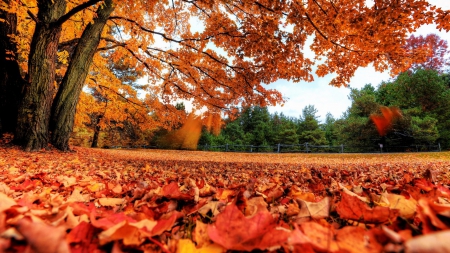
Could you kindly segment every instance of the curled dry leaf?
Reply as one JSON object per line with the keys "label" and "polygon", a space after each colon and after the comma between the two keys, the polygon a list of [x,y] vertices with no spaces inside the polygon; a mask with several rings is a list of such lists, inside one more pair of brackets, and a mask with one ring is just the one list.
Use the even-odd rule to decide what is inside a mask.
{"label": "curled dry leaf", "polygon": [[320,201],[318,202],[309,202],[304,200],[298,199],[296,200],[299,204],[300,208],[300,213],[299,211],[298,217],[301,218],[309,217],[314,219],[318,219],[325,218],[329,217],[330,205],[330,200],[327,196]]}

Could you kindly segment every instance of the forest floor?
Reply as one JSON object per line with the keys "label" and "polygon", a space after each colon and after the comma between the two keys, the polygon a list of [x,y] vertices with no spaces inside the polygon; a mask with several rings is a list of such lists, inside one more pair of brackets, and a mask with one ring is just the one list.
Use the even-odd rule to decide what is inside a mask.
{"label": "forest floor", "polygon": [[52,149],[29,153],[2,141],[0,147],[0,252],[231,252],[235,251],[318,252],[450,252],[450,244],[446,242],[450,236],[450,152],[387,154],[263,154],[157,150],[110,150],[73,147],[75,152],[60,152]]}

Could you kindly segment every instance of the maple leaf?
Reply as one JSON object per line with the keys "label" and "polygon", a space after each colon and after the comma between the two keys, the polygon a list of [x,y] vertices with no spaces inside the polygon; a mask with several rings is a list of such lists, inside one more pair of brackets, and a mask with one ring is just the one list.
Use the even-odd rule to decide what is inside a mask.
{"label": "maple leaf", "polygon": [[170,184],[163,186],[162,191],[162,196],[166,197],[170,199],[181,200],[194,200],[194,195],[186,194],[188,193],[183,193],[181,192],[177,182],[171,182]]}
{"label": "maple leaf", "polygon": [[217,215],[215,223],[208,226],[207,231],[211,240],[229,250],[244,250],[248,251],[256,249],[264,250],[272,247],[281,246],[287,239],[289,237],[290,231],[286,231],[285,229],[277,228],[276,223],[270,212],[262,212],[256,213],[253,217],[249,218],[245,217],[243,213],[238,209],[236,205],[232,204],[225,208],[223,212]]}
{"label": "maple leaf", "polygon": [[343,192],[341,194],[341,201],[337,205],[336,210],[341,218],[353,220],[362,222],[367,223],[383,223],[395,220],[399,213],[398,209],[391,209],[387,207],[377,206],[371,208],[365,203],[356,197]]}

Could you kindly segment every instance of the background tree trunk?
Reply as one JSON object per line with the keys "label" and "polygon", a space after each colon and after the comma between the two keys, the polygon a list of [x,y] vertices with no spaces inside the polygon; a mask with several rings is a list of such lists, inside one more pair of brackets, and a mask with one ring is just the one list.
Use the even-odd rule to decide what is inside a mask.
{"label": "background tree trunk", "polygon": [[61,150],[68,150],[70,134],[73,129],[74,119],[76,111],[76,106],[78,102],[80,94],[86,78],[95,53],[97,49],[102,31],[110,15],[114,9],[112,0],[106,0],[103,5],[98,7],[97,16],[92,23],[88,24],[81,37],[75,50],[71,61],[57,93],[52,109],[50,128],[52,133],[51,142],[54,146]]}
{"label": "background tree trunk", "polygon": [[14,140],[17,144],[24,146],[26,151],[38,150],[47,146],[49,138],[49,124],[50,112],[55,85],[55,67],[57,59],[57,52],[58,44],[61,33],[61,24],[56,21],[65,13],[66,5],[65,0],[38,0],[38,6],[39,10],[36,22],[36,26],[30,47],[30,51],[28,67],[28,77],[24,92],[24,97],[18,111],[18,117],[16,130]]}
{"label": "background tree trunk", "polygon": [[92,148],[96,148],[98,147],[98,143],[100,131],[101,130],[100,126],[100,122],[103,116],[104,115],[99,115],[95,117],[94,133],[93,138],[91,146]]}
{"label": "background tree trunk", "polygon": [[[17,33],[17,16],[13,13],[9,13],[4,10],[0,9],[0,19],[6,20],[4,22],[0,22],[0,134],[7,132],[14,132],[16,127],[18,106],[22,98],[22,89],[25,82],[21,76],[20,72],[20,68],[16,60],[17,51],[17,47],[11,40],[9,36]],[[9,4],[10,0],[5,0],[6,4]]]}

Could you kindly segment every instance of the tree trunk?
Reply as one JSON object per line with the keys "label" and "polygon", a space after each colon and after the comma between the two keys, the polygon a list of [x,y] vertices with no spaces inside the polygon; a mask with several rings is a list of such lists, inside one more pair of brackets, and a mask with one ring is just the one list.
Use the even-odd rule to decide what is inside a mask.
{"label": "tree trunk", "polygon": [[103,28],[114,8],[112,0],[106,0],[103,5],[99,6],[97,12],[97,16],[92,23],[88,24],[79,41],[56,96],[52,109],[52,114],[50,125],[50,131],[52,132],[51,143],[60,150],[69,150],[69,140],[73,127],[76,108],[83,85],[86,78],[95,53],[98,46]]}
{"label": "tree trunk", "polygon": [[91,146],[92,148],[96,148],[98,147],[98,143],[100,130],[100,120],[101,120],[103,116],[102,115],[98,115],[96,118],[96,121],[94,127],[94,133],[92,142]]}
{"label": "tree trunk", "polygon": [[55,67],[57,59],[57,52],[58,44],[61,33],[61,24],[56,21],[65,13],[66,5],[65,0],[38,0],[38,6],[39,10],[36,22],[36,27],[31,41],[28,68],[28,76],[24,91],[24,97],[18,111],[18,118],[14,141],[25,148],[26,151],[40,150],[48,145],[48,128],[50,115],[50,111],[53,98],[55,83]]}
{"label": "tree trunk", "polygon": [[[20,68],[16,60],[17,48],[15,44],[11,41],[10,36],[17,33],[17,18],[15,13],[9,13],[2,9],[0,9],[0,19],[4,19],[4,22],[0,22],[0,133],[10,132],[14,132],[16,127],[18,107],[22,97],[22,89],[25,82],[21,76],[20,72]],[[5,0],[6,4],[9,4],[10,0]]]}

